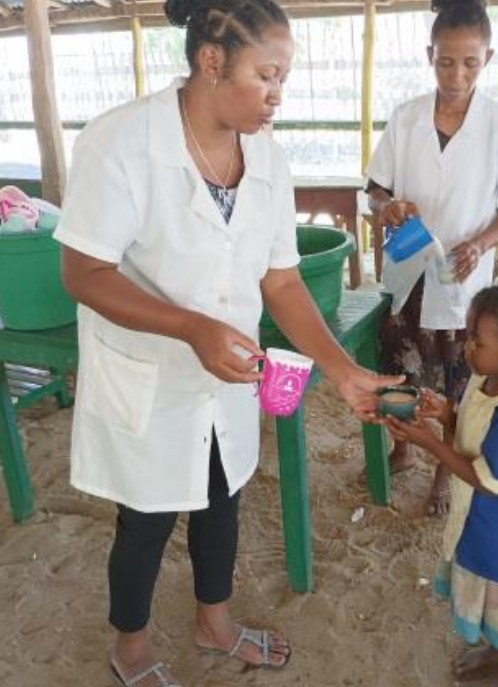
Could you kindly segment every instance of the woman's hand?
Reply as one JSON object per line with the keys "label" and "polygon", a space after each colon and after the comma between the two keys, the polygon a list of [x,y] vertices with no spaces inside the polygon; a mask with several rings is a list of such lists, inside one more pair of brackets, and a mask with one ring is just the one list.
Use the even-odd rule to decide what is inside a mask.
{"label": "woman's hand", "polygon": [[429,450],[433,447],[434,443],[440,441],[433,429],[428,422],[421,417],[420,411],[415,410],[415,420],[409,422],[400,420],[392,416],[388,416],[386,422],[388,429],[395,441],[408,442]]}
{"label": "woman's hand", "polygon": [[340,375],[334,375],[332,380],[340,394],[355,413],[363,422],[382,422],[383,420],[377,416],[377,411],[379,400],[376,392],[380,388],[404,383],[405,376],[383,376],[353,364]]}
{"label": "woman's hand", "polygon": [[403,200],[392,200],[384,205],[380,211],[379,218],[382,224],[397,227],[403,224],[409,217],[420,214],[416,205],[411,202]]}
{"label": "woman's hand", "polygon": [[454,268],[455,279],[460,283],[465,281],[468,277],[476,268],[479,262],[482,252],[480,244],[477,239],[462,242],[452,249],[452,251],[455,255]]}
{"label": "woman's hand", "polygon": [[429,418],[438,420],[442,426],[448,429],[452,428],[454,412],[450,401],[442,395],[438,394],[431,390],[423,387],[420,391],[420,397],[418,409],[419,416],[422,418]]}
{"label": "woman's hand", "polygon": [[[261,380],[262,375],[255,367],[258,359],[264,357],[264,353],[255,342],[234,328],[222,322],[197,313],[193,313],[190,320],[184,340],[189,343],[200,360],[204,368],[223,381],[234,383],[254,383]],[[241,355],[244,348],[248,355]],[[235,352],[238,348],[241,354]]]}

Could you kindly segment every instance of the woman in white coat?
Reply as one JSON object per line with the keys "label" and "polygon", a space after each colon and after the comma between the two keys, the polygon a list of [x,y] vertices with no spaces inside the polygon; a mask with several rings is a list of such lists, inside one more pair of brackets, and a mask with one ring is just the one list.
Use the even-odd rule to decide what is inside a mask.
{"label": "woman in white coat", "polygon": [[380,377],[357,366],[335,342],[299,277],[292,181],[281,149],[260,129],[272,120],[291,64],[293,44],[286,15],[273,0],[169,0],[164,7],[170,23],[186,27],[186,53],[192,72],[162,92],[119,107],[88,125],[77,144],[57,237],[64,245],[64,277],[67,288],[79,303],[80,364],[71,451],[71,479],[74,487],[118,503],[116,534],[109,562],[110,622],[117,631],[111,662],[112,671],[121,684],[150,687],[178,684],[162,664],[155,661],[148,629],[151,601],[163,551],[180,511],[189,511],[188,544],[193,567],[196,602],[195,641],[200,648],[239,658],[250,665],[281,669],[289,660],[290,646],[280,635],[246,629],[230,620],[229,603],[237,542],[238,493],[256,469],[258,454],[258,404],[253,385],[261,378],[249,357],[262,355],[257,339],[263,300],[282,330],[302,352],[311,356],[353,409],[364,418],[375,410],[375,389],[398,378]]}
{"label": "woman in white coat", "polygon": [[[494,53],[490,48],[491,29],[484,2],[480,0],[433,0],[432,7],[438,14],[433,25],[428,57],[436,75],[437,87],[435,92],[417,98],[398,107],[389,122],[368,168],[370,205],[384,225],[398,226],[411,215],[420,215],[423,222],[439,238],[445,251],[455,253],[455,284],[440,284],[435,258],[428,263],[423,274],[415,275],[413,283],[405,283],[403,293],[394,294],[401,309],[390,318],[381,334],[383,371],[403,372],[416,384],[439,389],[455,403],[460,398],[469,376],[463,353],[465,337],[465,313],[474,294],[492,281],[495,245],[498,241],[497,201],[498,195],[498,105],[476,90],[477,79]],[[450,504],[445,468],[438,465],[428,508],[431,513],[445,513]],[[392,471],[407,468],[413,461],[408,444],[397,441],[390,456]]]}

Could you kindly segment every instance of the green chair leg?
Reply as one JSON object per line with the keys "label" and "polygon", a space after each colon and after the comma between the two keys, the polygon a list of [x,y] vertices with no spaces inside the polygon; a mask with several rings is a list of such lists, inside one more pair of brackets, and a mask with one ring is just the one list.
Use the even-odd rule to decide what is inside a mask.
{"label": "green chair leg", "polygon": [[296,592],[310,592],[313,587],[312,546],[310,528],[310,512],[304,416],[304,402],[292,416],[285,418],[277,418],[276,425],[277,431],[283,523],[287,568],[292,589]]}
{"label": "green chair leg", "polygon": [[17,426],[15,413],[10,396],[4,363],[0,362],[0,455],[10,504],[14,520],[20,521],[29,517],[34,511],[34,500],[29,475],[25,461],[22,445]]}

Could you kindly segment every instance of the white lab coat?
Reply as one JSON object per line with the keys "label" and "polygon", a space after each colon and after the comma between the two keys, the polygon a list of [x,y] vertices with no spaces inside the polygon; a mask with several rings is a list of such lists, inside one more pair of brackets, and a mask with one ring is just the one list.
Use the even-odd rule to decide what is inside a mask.
{"label": "white lab coat", "polygon": [[[298,265],[295,212],[290,173],[281,149],[264,133],[242,137],[245,166],[231,220],[227,225],[187,151],[178,105],[177,91],[184,81],[178,78],[167,90],[122,106],[90,123],[78,140],[56,239],[89,256],[119,264],[119,270],[144,289],[172,303],[223,320],[256,340],[262,307],[260,282],[269,268],[288,268]],[[145,512],[201,509],[207,506],[209,457],[213,425],[217,435],[222,461],[231,494],[243,486],[255,470],[258,456],[258,403],[253,385],[225,384],[206,371],[190,347],[181,341],[119,327],[83,305],[79,309],[80,361],[71,450],[71,480],[74,487]]]}
{"label": "white lab coat", "polygon": [[[434,122],[436,93],[421,96],[397,107],[377,147],[367,170],[367,176],[380,185],[393,191],[394,197],[414,202],[419,208],[423,222],[441,242],[446,252],[461,242],[482,232],[495,216],[498,202],[498,104],[476,91],[473,96],[463,125],[451,139],[442,154]],[[420,326],[430,329],[461,329],[465,327],[465,315],[471,299],[475,293],[492,282],[494,249],[481,256],[478,267],[463,284],[454,286],[440,285],[434,258],[418,271],[407,269],[402,293],[396,294],[398,303],[406,301],[414,283],[425,267],[425,286],[423,295]]]}

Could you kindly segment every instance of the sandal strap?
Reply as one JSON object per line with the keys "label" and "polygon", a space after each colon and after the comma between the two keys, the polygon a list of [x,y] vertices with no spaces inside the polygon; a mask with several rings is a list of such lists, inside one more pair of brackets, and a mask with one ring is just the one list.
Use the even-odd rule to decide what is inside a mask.
{"label": "sandal strap", "polygon": [[146,669],[138,673],[127,679],[122,675],[114,664],[113,667],[125,687],[132,687],[151,674],[153,674],[160,680],[159,687],[182,687],[176,683],[169,682],[163,671],[165,667],[163,662],[157,662]]}
{"label": "sandal strap", "polygon": [[235,656],[239,650],[241,646],[245,641],[254,644],[261,650],[262,660],[262,665],[270,665],[270,650],[268,632],[265,630],[255,630],[242,626],[238,637],[235,643],[229,652],[229,656]]}

